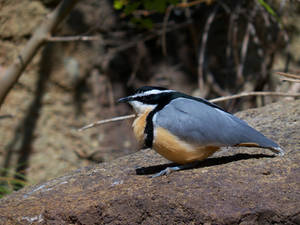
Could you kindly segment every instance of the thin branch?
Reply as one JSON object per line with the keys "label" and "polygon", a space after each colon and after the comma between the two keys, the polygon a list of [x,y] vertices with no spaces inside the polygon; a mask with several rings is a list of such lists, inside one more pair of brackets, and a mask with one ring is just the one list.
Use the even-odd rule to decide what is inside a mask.
{"label": "thin branch", "polygon": [[[210,5],[212,4],[214,0],[194,0],[196,1],[189,2],[185,2],[179,3],[174,6],[173,4],[173,6],[177,8],[188,8],[193,6],[198,5],[202,3],[207,3],[205,4]],[[154,10],[135,10],[132,14],[137,17],[140,16],[146,16],[146,17],[154,14],[158,12]],[[123,13],[121,14],[121,18],[123,18],[127,17],[127,14]]]}
{"label": "thin branch", "polygon": [[112,119],[107,119],[98,121],[87,125],[79,129],[78,130],[78,131],[82,131],[96,126],[111,122],[123,120],[133,118],[137,116],[135,114],[131,114],[129,115],[123,116],[111,118]]}
{"label": "thin branch", "polygon": [[2,77],[1,75],[0,82],[0,108],[4,101],[5,98],[13,86],[18,80],[22,73],[35,55],[39,49],[46,41],[49,36],[53,33],[60,22],[64,19],[66,15],[68,15],[71,10],[79,0],[63,0],[56,8],[53,12],[48,15],[43,23],[37,28],[28,42],[24,48],[18,56],[6,71]]}
{"label": "thin branch", "polygon": [[[139,42],[145,42],[155,38],[159,36],[165,35],[166,33],[174,31],[178,29],[184,28],[192,23],[191,21],[187,21],[187,22],[180,24],[174,25],[170,27],[165,27],[167,28],[158,31],[147,36],[144,36],[137,38],[134,40],[121,45],[114,42],[115,41],[109,40],[103,40],[105,44],[118,45],[118,47],[112,48],[111,53],[109,54],[114,54],[118,52],[121,52],[136,46]],[[101,37],[97,36],[84,36],[80,35],[82,36],[77,36],[57,37],[48,37],[47,36],[46,41],[51,42],[61,42],[80,41],[97,41],[102,40]]]}
{"label": "thin branch", "polygon": [[205,51],[207,43],[208,35],[211,25],[214,20],[216,13],[218,9],[218,6],[216,6],[211,13],[207,19],[204,29],[202,38],[200,50],[199,54],[198,65],[198,86],[201,92],[203,89],[203,85],[204,87],[203,80],[204,69]]}
{"label": "thin branch", "polygon": [[242,93],[234,95],[222,97],[216,98],[209,101],[213,103],[225,101],[238,98],[250,96],[272,96],[283,97],[281,96],[288,97],[300,97],[300,93],[293,94],[278,92],[244,92],[246,93]]}
{"label": "thin branch", "polygon": [[246,59],[248,48],[249,43],[250,31],[251,22],[249,21],[248,23],[242,44],[240,60],[239,62],[240,62],[237,67],[237,74],[238,82],[239,84],[243,83],[244,79],[243,74],[244,66]]}
{"label": "thin branch", "polygon": [[279,75],[282,76],[289,78],[296,79],[300,79],[300,75],[293,74],[281,72],[275,72]]}
{"label": "thin branch", "polygon": [[[231,23],[229,28],[232,29],[228,31],[232,33],[229,35],[228,36],[228,42],[230,42],[230,46],[231,48],[229,52],[230,54],[232,51],[234,63],[236,68],[236,71],[238,71],[238,65],[240,64],[239,60],[239,56],[238,49],[239,48],[238,43],[238,33],[239,29],[238,28],[238,24],[241,8],[241,3],[238,1],[236,6],[232,14],[232,18],[230,20],[233,22]],[[232,39],[229,39],[230,38]]]}
{"label": "thin branch", "polygon": [[55,37],[49,37],[45,40],[48,42],[62,42],[79,41],[95,41],[100,40],[102,39],[98,36],[64,36],[58,37],[59,36]]}
{"label": "thin branch", "polygon": [[[288,97],[300,97],[300,93],[298,94],[293,94],[278,92],[244,92],[246,93],[242,93],[234,95],[222,97],[217,98],[209,100],[209,101],[213,103],[225,101],[238,98],[250,96],[272,96],[283,97],[281,96]],[[124,120],[129,119],[136,117],[136,114],[131,114],[129,115],[117,117],[114,117],[110,119],[101,120],[87,125],[79,129],[78,130],[78,131],[82,131],[96,126],[112,122]]]}
{"label": "thin branch", "polygon": [[243,73],[244,69],[245,61],[246,63],[246,58],[248,50],[250,35],[251,33],[252,21],[254,18],[256,14],[257,10],[256,6],[252,11],[249,19],[248,22],[245,34],[243,39],[240,56],[240,62],[237,67],[237,74],[238,82],[239,84],[243,83],[244,79]]}
{"label": "thin branch", "polygon": [[190,7],[206,2],[207,6],[208,5],[212,4],[213,0],[197,0],[190,2],[185,2],[179,3],[175,6],[177,7],[184,8]]}
{"label": "thin branch", "polygon": [[243,74],[246,60],[249,44],[251,33],[253,33],[253,39],[254,39],[258,38],[255,35],[255,28],[253,24],[253,22],[256,16],[258,9],[256,5],[255,5],[253,9],[251,11],[250,15],[248,19],[248,22],[243,40],[240,54],[240,58],[239,63],[237,66],[237,75],[238,83],[241,84],[244,82],[244,78]]}
{"label": "thin branch", "polygon": [[284,78],[280,78],[281,81],[286,81],[291,82],[300,83],[300,79]]}
{"label": "thin branch", "polygon": [[166,30],[169,18],[173,8],[175,7],[172,5],[170,5],[166,10],[166,11],[163,22],[162,35],[161,39],[162,45],[162,51],[164,56],[167,56],[166,38]]}
{"label": "thin branch", "polygon": [[[163,33],[163,31],[159,30],[157,32],[144,37],[138,38],[132,41],[118,47],[113,49],[113,51],[114,53],[123,51],[136,46],[138,43],[138,42],[142,41],[145,42],[153,39],[157,37],[162,35]],[[181,24],[175,25],[171,27],[168,27],[165,31],[166,33],[174,31],[185,27],[191,24],[192,22],[193,21],[188,21]]]}
{"label": "thin branch", "polygon": [[250,32],[253,38],[253,42],[256,44],[257,48],[257,54],[261,57],[263,57],[264,51],[262,48],[263,45],[262,44],[257,34],[255,26],[251,23],[250,26]]}
{"label": "thin branch", "polygon": [[0,119],[13,118],[14,116],[10,114],[6,114],[4,115],[0,115]]}

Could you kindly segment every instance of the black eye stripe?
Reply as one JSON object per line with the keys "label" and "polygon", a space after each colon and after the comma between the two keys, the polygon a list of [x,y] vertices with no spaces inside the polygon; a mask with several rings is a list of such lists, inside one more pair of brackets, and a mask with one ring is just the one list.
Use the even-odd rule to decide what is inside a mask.
{"label": "black eye stripe", "polygon": [[150,101],[154,99],[156,99],[156,95],[146,95],[144,96],[140,96],[136,97],[136,100],[141,101]]}
{"label": "black eye stripe", "polygon": [[135,97],[135,100],[142,102],[142,103],[155,105],[160,104],[164,104],[164,103],[171,95],[172,94],[168,92],[168,93],[151,94],[149,95],[139,96]]}

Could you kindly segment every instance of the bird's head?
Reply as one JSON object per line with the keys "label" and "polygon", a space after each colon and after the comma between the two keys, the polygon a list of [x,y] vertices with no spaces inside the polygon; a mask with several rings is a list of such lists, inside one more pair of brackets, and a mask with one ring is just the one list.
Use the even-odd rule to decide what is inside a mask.
{"label": "bird's head", "polygon": [[165,88],[159,87],[148,86],[144,86],[136,90],[136,91],[133,95],[119,99],[118,103],[119,102],[127,102],[132,105],[136,112],[140,114],[144,113],[145,111],[152,110],[159,104],[163,102],[165,98],[169,93],[174,92],[173,90],[169,90]]}

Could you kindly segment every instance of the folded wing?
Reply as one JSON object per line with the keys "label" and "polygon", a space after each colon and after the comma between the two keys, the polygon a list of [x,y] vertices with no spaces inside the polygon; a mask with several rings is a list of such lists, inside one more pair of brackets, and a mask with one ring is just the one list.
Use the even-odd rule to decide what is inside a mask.
{"label": "folded wing", "polygon": [[282,149],[274,142],[266,137],[262,134],[251,127],[244,121],[220,109],[207,104],[203,101],[198,101],[193,99],[177,98],[173,100],[161,110],[157,114],[153,119],[154,125],[156,126],[160,126],[167,129],[181,139],[201,145],[234,146],[238,145],[253,146],[257,145],[258,147],[268,148],[277,153],[283,154]]}

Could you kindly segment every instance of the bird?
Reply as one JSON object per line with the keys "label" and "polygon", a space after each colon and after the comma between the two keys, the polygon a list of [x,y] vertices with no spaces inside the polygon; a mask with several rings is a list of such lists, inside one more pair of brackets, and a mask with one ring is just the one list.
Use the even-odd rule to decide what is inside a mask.
{"label": "bird", "polygon": [[156,177],[169,174],[171,172],[187,168],[195,163],[203,160],[212,155],[222,147],[229,146],[256,147],[268,149],[281,156],[284,155],[284,150],[277,144],[249,125],[243,120],[229,113],[219,106],[202,98],[195,97],[173,90],[162,87],[150,86],[145,86],[137,89],[134,94],[120,99],[118,102],[130,104],[136,112],[137,116],[132,125],[134,134],[139,144],[144,148],[151,148],[167,159],[178,164],[178,166],[168,167],[151,177]]}

